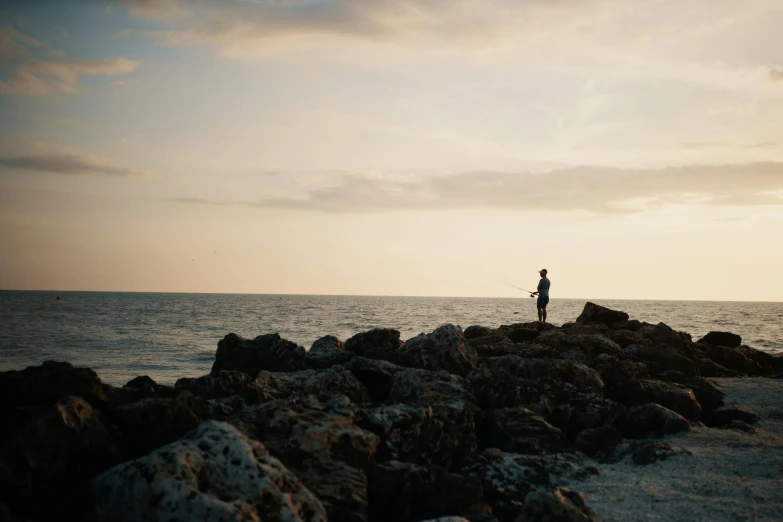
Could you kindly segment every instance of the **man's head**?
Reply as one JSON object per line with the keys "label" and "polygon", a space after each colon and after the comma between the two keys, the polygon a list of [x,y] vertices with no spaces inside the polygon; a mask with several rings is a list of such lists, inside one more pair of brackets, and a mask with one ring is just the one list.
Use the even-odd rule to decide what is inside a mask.
{"label": "man's head", "polygon": [[539,273],[542,278],[547,276],[547,270],[545,269],[543,269],[539,271]]}

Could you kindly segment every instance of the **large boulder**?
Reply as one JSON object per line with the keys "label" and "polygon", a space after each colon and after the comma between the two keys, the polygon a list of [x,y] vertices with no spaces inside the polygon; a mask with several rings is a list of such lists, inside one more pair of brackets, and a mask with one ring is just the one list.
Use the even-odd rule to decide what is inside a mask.
{"label": "large boulder", "polygon": [[344,343],[334,336],[325,336],[315,341],[306,355],[305,362],[306,369],[323,369],[338,365],[344,364],[352,357],[351,353],[346,351],[344,347]]}
{"label": "large boulder", "polygon": [[732,348],[736,348],[740,347],[742,340],[741,336],[729,332],[711,331],[697,342],[709,345],[710,346],[722,346]]}
{"label": "large boulder", "polygon": [[306,370],[295,372],[279,373],[261,371],[255,379],[263,388],[272,389],[280,387],[278,396],[282,398],[294,396],[317,395],[329,395],[337,393],[347,396],[352,401],[358,403],[371,401],[367,390],[359,380],[348,370],[341,366],[335,366],[324,369],[314,370]]}
{"label": "large boulder", "polygon": [[656,345],[666,345],[678,348],[685,348],[689,345],[690,340],[688,335],[674,330],[666,324],[661,322],[656,325],[647,325],[640,328],[634,332]]}
{"label": "large boulder", "polygon": [[394,329],[380,328],[375,329],[357,334],[350,338],[345,343],[345,350],[353,355],[361,356],[370,359],[376,359],[388,361],[396,364],[402,362],[399,350],[403,343],[400,339],[400,332]]}
{"label": "large boulder", "polygon": [[773,372],[771,368],[767,367],[766,368],[750,357],[740,349],[731,348],[722,346],[710,346],[707,354],[710,359],[716,363],[728,369],[743,373],[752,376],[771,375]]}
{"label": "large boulder", "polygon": [[550,347],[555,350],[556,357],[590,365],[600,356],[604,354],[614,357],[623,357],[625,353],[621,347],[613,341],[599,334],[576,334],[554,330],[541,334],[536,340],[536,344]]}
{"label": "large boulder", "polygon": [[250,520],[327,521],[326,512],[320,501],[277,459],[270,455],[262,443],[247,438],[230,425],[214,421],[209,421],[178,441],[155,451],[148,456],[120,465],[105,472],[95,479],[92,489],[94,499],[93,518],[98,522],[139,522],[151,520],[197,520],[209,522]]}
{"label": "large boulder", "polygon": [[479,362],[479,367],[488,368],[492,370],[503,370],[519,378],[533,380],[550,379],[556,381],[569,383],[586,391],[598,393],[602,392],[604,384],[599,375],[596,371],[582,364],[567,360],[553,359],[530,359],[513,356],[500,357],[483,359]]}
{"label": "large boulder", "polygon": [[370,474],[368,492],[370,503],[369,520],[377,522],[416,522],[425,518],[463,514],[469,511],[471,507],[479,503],[482,497],[481,483],[478,479],[450,473],[438,467],[427,468],[397,461],[390,461],[374,467]]}
{"label": "large boulder", "polygon": [[734,421],[740,421],[749,424],[753,424],[758,420],[758,416],[755,412],[748,408],[740,407],[729,407],[716,410],[705,417],[705,422],[708,426],[715,427],[723,426],[730,424]]}
{"label": "large boulder", "polygon": [[704,377],[741,377],[746,376],[743,372],[735,370],[730,370],[706,357],[703,357],[698,360],[699,374]]}
{"label": "large boulder", "polygon": [[176,440],[200,425],[207,416],[208,407],[204,398],[152,398],[130,403],[113,409],[109,415],[110,420],[119,428],[121,445],[126,458],[135,458],[145,455],[153,450]]}
{"label": "large boulder", "polygon": [[533,492],[526,499],[522,513],[518,520],[520,522],[599,522],[594,512],[586,505],[583,495],[578,491],[567,488],[558,488],[550,492]]}
{"label": "large boulder", "polygon": [[577,323],[583,323],[587,324],[594,323],[602,323],[608,326],[628,320],[629,318],[627,313],[620,311],[616,311],[591,302],[587,302],[581,314],[576,320]]}
{"label": "large boulder", "polygon": [[541,388],[542,393],[537,404],[531,406],[533,410],[540,414],[550,423],[563,431],[570,441],[574,441],[579,433],[583,430],[598,428],[607,425],[617,425],[625,416],[626,408],[621,404],[606,398],[601,394],[587,393],[574,386],[565,383],[552,386],[545,386]]}
{"label": "large boulder", "polygon": [[679,348],[666,344],[660,344],[654,345],[649,344],[647,345],[631,345],[626,348],[626,353],[631,354],[639,360],[646,362],[648,366],[659,370],[655,373],[660,373],[666,371],[677,371],[688,377],[698,374],[698,363],[693,353],[688,350],[685,346]]}
{"label": "large boulder", "polygon": [[481,414],[478,429],[478,443],[480,448],[496,448],[508,453],[531,454],[560,453],[570,446],[564,433],[528,409],[518,407],[485,411]]}
{"label": "large boulder", "polygon": [[718,408],[723,405],[723,401],[725,394],[717,384],[709,378],[697,376],[688,379],[684,384],[691,389],[705,412],[710,412]]}
{"label": "large boulder", "polygon": [[606,390],[606,397],[628,406],[639,406],[650,403],[659,404],[689,419],[697,420],[701,417],[702,409],[694,393],[685,386],[662,381],[642,379],[633,379]]}
{"label": "large boulder", "polygon": [[626,348],[630,345],[641,345],[649,343],[649,341],[634,331],[621,329],[619,330],[612,330],[608,335],[609,338],[622,348]]}
{"label": "large boulder", "polygon": [[521,378],[501,367],[492,367],[482,365],[477,369],[467,376],[471,383],[477,404],[483,409],[492,409],[536,404],[541,396],[541,386],[537,382]]}
{"label": "large boulder", "polygon": [[473,457],[461,471],[461,473],[479,479],[483,486],[484,500],[492,506],[493,513],[500,522],[513,522],[523,512],[525,500],[529,494],[540,488],[551,488],[562,482],[583,478],[597,472],[596,470],[580,467],[578,457],[566,455],[554,455],[540,456],[505,453],[496,449],[488,449]]}
{"label": "large boulder", "polygon": [[651,435],[666,435],[679,432],[690,431],[690,423],[682,416],[658,404],[650,403],[630,409],[624,422],[622,428],[624,435],[629,438],[646,438]]}
{"label": "large boulder", "polygon": [[118,462],[119,456],[113,436],[107,427],[104,416],[82,398],[73,396],[61,399],[54,404],[36,408],[6,410],[3,414],[4,427],[0,436],[0,499],[19,520],[76,520],[83,509],[83,501],[91,478]]}
{"label": "large boulder", "polygon": [[578,435],[575,441],[575,445],[576,449],[584,453],[590,457],[600,461],[606,461],[612,456],[617,446],[622,442],[623,438],[621,431],[612,426],[601,426],[601,427],[583,430]]}
{"label": "large boulder", "polygon": [[477,352],[467,341],[460,327],[447,323],[429,334],[422,334],[407,341],[400,347],[399,352],[408,366],[433,370],[445,370],[451,373],[463,375],[474,369],[478,358]]}
{"label": "large boulder", "polygon": [[277,333],[273,333],[259,336],[252,340],[242,338],[236,334],[232,333],[225,336],[219,343],[211,373],[217,373],[222,370],[238,370],[253,376],[262,370],[278,372],[296,371],[305,369],[305,359],[306,351],[303,347],[282,338]]}
{"label": "large boulder", "polygon": [[194,395],[200,396],[210,399],[216,399],[234,396],[242,397],[248,404],[256,404],[280,396],[283,386],[282,381],[259,380],[241,371],[235,370],[221,370],[221,371],[196,378],[181,378],[175,382],[174,393],[179,396]]}
{"label": "large boulder", "polygon": [[101,406],[107,403],[106,387],[97,376],[95,372],[88,368],[77,368],[66,362],[45,361],[42,365],[24,368],[24,370],[0,372],[0,407],[35,406],[41,406],[53,404],[60,400],[70,396],[82,397],[94,406]]}
{"label": "large boulder", "polygon": [[354,406],[343,396],[335,395],[322,402],[311,396],[270,401],[249,408],[231,421],[240,431],[252,439],[262,441],[269,452],[284,463],[322,502],[330,519],[351,522],[365,521],[367,516],[367,473],[374,453],[379,443],[378,436],[354,424]]}

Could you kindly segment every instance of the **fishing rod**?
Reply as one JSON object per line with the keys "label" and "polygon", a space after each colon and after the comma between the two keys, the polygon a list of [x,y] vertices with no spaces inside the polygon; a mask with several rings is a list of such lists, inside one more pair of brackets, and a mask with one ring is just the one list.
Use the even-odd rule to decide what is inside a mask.
{"label": "fishing rod", "polygon": [[530,293],[532,298],[534,292],[533,292],[523,288],[510,284],[503,281],[497,280],[499,282],[518,289]]}

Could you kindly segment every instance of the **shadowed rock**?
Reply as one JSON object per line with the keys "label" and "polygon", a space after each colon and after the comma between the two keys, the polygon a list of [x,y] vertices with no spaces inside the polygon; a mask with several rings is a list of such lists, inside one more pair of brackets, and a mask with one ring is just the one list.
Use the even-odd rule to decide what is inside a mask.
{"label": "shadowed rock", "polygon": [[305,348],[282,338],[276,333],[262,335],[250,340],[231,333],[224,337],[219,343],[211,373],[217,373],[222,370],[238,370],[253,376],[262,370],[278,372],[296,371],[305,369]]}
{"label": "shadowed rock", "polygon": [[639,465],[649,465],[679,455],[691,455],[690,451],[683,449],[675,449],[668,442],[657,440],[637,442],[629,446],[627,453],[631,453],[633,462]]}
{"label": "shadowed rock", "polygon": [[80,396],[95,406],[105,405],[107,401],[106,387],[94,371],[88,368],[77,368],[66,362],[45,361],[42,365],[25,368],[24,370],[0,372],[0,406],[11,407],[27,405],[50,405],[69,396]]}
{"label": "shadowed rock", "polygon": [[628,320],[629,317],[627,313],[613,310],[591,302],[587,302],[581,314],[576,320],[577,323],[602,323],[608,326]]}
{"label": "shadowed rock", "polygon": [[196,520],[214,522],[229,520],[248,520],[327,521],[326,512],[320,501],[278,460],[270,455],[262,443],[247,438],[230,425],[211,420],[177,442],[156,450],[148,456],[116,467],[97,477],[93,485],[94,507],[91,513],[97,522],[139,522],[149,520]]}
{"label": "shadowed rock", "polygon": [[195,378],[183,378],[176,381],[174,391],[178,395],[182,396],[187,393],[202,396],[209,399],[215,399],[236,396],[242,397],[249,404],[256,404],[279,396],[283,388],[282,381],[259,380],[243,372],[236,370],[231,371],[223,370],[222,371]]}
{"label": "shadowed rock", "polygon": [[688,388],[682,385],[654,380],[639,380],[633,379],[607,389],[606,396],[627,406],[639,406],[650,403],[659,404],[689,419],[697,420],[701,417],[702,409],[693,392]]}
{"label": "shadowed rock", "polygon": [[736,420],[749,424],[753,424],[757,422],[758,416],[755,412],[748,408],[740,407],[729,407],[719,409],[712,412],[705,418],[705,422],[708,426],[715,427],[727,425]]}
{"label": "shadowed rock", "polygon": [[344,364],[352,357],[351,353],[345,350],[343,342],[333,336],[325,336],[315,341],[305,357],[305,366],[309,369],[323,369],[338,365]]}
{"label": "shadowed rock", "polygon": [[280,388],[276,394],[279,398],[312,395],[320,396],[338,393],[344,395],[354,402],[359,403],[371,401],[367,390],[357,378],[348,370],[341,366],[334,366],[326,369],[314,370],[307,370],[286,373],[260,372],[254,381],[266,389]]}
{"label": "shadowed rock", "polygon": [[481,414],[478,429],[478,443],[480,448],[497,448],[504,452],[526,454],[560,453],[570,446],[564,432],[550,424],[530,410],[518,407],[486,411]]}
{"label": "shadowed rock", "polygon": [[469,344],[464,336],[460,327],[448,324],[440,327],[428,335],[422,334],[407,341],[400,347],[399,352],[408,366],[432,370],[445,370],[453,374],[465,375],[475,367],[478,356],[475,349]]}
{"label": "shadowed rock", "polygon": [[707,377],[692,377],[685,382],[685,385],[692,390],[705,412],[710,412],[722,406],[725,393],[719,388],[715,382]]}
{"label": "shadowed rock", "polygon": [[571,361],[556,359],[528,359],[515,356],[506,356],[502,357],[482,359],[479,363],[479,367],[494,370],[501,370],[520,378],[534,380],[545,378],[568,383],[586,390],[599,393],[603,390],[604,384],[596,371],[582,364]]}
{"label": "shadowed rock", "polygon": [[345,350],[354,355],[361,356],[370,359],[376,359],[388,361],[397,364],[401,362],[401,358],[399,350],[403,343],[400,339],[400,331],[393,329],[381,328],[377,328],[372,330],[354,335],[345,342]]}
{"label": "shadowed rock", "polygon": [[740,346],[742,342],[741,336],[729,332],[711,331],[697,342],[709,345],[710,346],[722,346],[732,348],[736,348]]}
{"label": "shadowed rock", "polygon": [[616,447],[623,439],[622,433],[616,428],[612,426],[602,426],[600,427],[581,431],[578,435],[575,442],[576,449],[597,460],[602,461],[606,461],[614,452]]}
{"label": "shadowed rock", "polygon": [[527,498],[521,515],[517,520],[521,522],[599,522],[593,511],[586,505],[583,495],[578,491],[566,488],[558,488],[551,492],[533,492]]}
{"label": "shadowed rock", "polygon": [[687,419],[676,413],[658,404],[652,403],[630,409],[624,422],[622,428],[624,435],[629,438],[646,438],[651,435],[661,436],[686,431],[690,431],[691,427]]}

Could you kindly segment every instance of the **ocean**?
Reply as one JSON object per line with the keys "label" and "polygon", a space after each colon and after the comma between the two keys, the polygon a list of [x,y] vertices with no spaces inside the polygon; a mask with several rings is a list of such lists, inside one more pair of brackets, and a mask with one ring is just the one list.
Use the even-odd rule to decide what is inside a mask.
{"label": "ocean", "polygon": [[[180,377],[196,377],[210,372],[218,340],[232,332],[248,338],[271,332],[309,348],[316,339],[325,335],[334,335],[344,340],[357,333],[377,327],[389,327],[399,329],[404,340],[431,331],[442,324],[451,323],[466,327],[477,324],[491,327],[536,320],[535,299],[526,298],[481,298],[206,294],[23,291],[0,291],[0,370],[19,369],[48,360],[66,361],[94,369],[105,382],[120,386],[137,375],[148,375],[159,382],[171,384]],[[783,303],[610,300],[594,299],[596,303],[626,312],[633,318],[653,323],[663,322],[678,330],[686,331],[696,339],[712,330],[731,331],[742,336],[744,344],[775,354],[783,354]],[[549,321],[557,325],[575,320],[587,299],[552,299],[549,306]]]}

